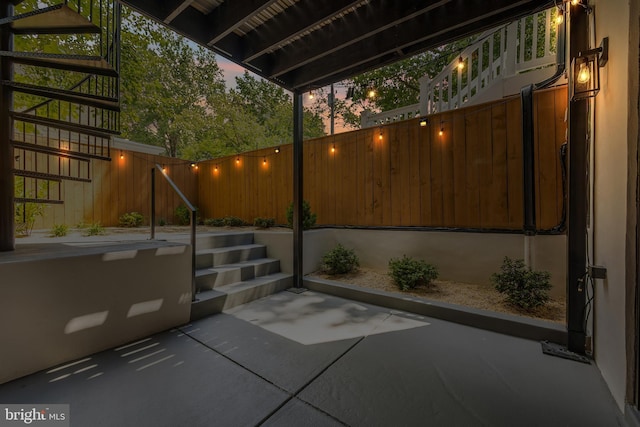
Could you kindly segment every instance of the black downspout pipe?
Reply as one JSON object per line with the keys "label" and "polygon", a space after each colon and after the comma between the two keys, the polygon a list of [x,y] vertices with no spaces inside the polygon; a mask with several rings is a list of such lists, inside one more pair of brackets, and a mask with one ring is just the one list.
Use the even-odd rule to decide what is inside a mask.
{"label": "black downspout pipe", "polygon": [[535,190],[534,122],[533,103],[533,84],[521,89],[522,121],[522,128],[523,132],[522,136],[523,152],[523,180],[524,232],[526,236],[532,236],[536,234]]}
{"label": "black downspout pipe", "polygon": [[[10,113],[13,99],[11,90],[8,86],[0,85],[0,251],[11,251],[15,249],[14,206],[13,147],[11,141],[13,128]],[[13,36],[8,25],[0,26],[0,51],[13,51]],[[0,81],[13,81],[13,65],[8,57],[2,56],[0,60]],[[13,4],[8,0],[0,0],[0,19],[13,16]]]}
{"label": "black downspout pipe", "polygon": [[[584,354],[586,340],[584,307],[586,302],[584,280],[587,267],[586,262],[587,245],[586,241],[588,202],[588,126],[589,100],[585,99],[573,101],[569,98],[568,155],[568,200],[567,213],[568,217],[567,240],[567,288],[568,350],[580,354]],[[587,11],[582,7],[572,7],[570,15],[569,30],[570,59],[578,56],[579,52],[589,50],[589,45],[588,31],[589,27]],[[574,77],[570,71],[569,85],[573,85]]]}
{"label": "black downspout pipe", "polygon": [[302,93],[296,90],[293,95],[293,198],[293,287],[300,290],[303,286],[303,209],[303,110]]}

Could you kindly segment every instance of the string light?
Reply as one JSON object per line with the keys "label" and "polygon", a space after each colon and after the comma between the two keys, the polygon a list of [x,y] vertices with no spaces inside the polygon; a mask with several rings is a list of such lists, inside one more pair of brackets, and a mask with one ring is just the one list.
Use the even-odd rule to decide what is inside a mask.
{"label": "string light", "polygon": [[309,94],[308,99],[309,97],[309,101],[310,100],[314,99],[314,95],[312,91],[310,91]]}
{"label": "string light", "polygon": [[280,147],[276,147],[274,150],[274,151],[276,154],[280,153]]}
{"label": "string light", "polygon": [[375,98],[376,94],[375,90],[374,89],[370,89],[368,92],[368,97],[371,98]]}
{"label": "string light", "polygon": [[383,133],[381,129],[380,131],[378,140],[379,139],[381,142],[383,139]]}
{"label": "string light", "polygon": [[121,150],[120,153],[120,159],[124,159],[124,157],[125,157],[123,152]]}
{"label": "string light", "polygon": [[332,154],[334,154],[336,150],[335,145],[335,143],[333,143],[330,151],[331,151]]}
{"label": "string light", "polygon": [[216,164],[214,170],[216,172],[218,172],[219,168],[218,169],[218,164]]}
{"label": "string light", "polygon": [[266,156],[263,156],[263,164],[266,165],[267,163],[267,161]]}
{"label": "string light", "polygon": [[457,66],[459,70],[463,70],[465,66],[464,61],[462,57],[463,56],[460,56],[458,62]]}
{"label": "string light", "polygon": [[162,171],[165,172],[166,172],[166,167],[163,163],[162,167]]}
{"label": "string light", "polygon": [[580,0],[571,0],[571,4],[574,5],[574,6],[579,4],[580,2]]}
{"label": "string light", "polygon": [[443,136],[444,132],[444,123],[441,119],[440,125],[439,136]]}
{"label": "string light", "polygon": [[240,156],[236,157],[236,164],[239,164],[240,162],[240,158],[238,157]]}

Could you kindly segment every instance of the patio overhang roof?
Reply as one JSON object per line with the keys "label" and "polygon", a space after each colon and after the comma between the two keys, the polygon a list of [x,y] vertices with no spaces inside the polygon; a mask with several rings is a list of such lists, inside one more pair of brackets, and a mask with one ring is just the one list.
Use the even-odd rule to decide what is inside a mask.
{"label": "patio overhang roof", "polygon": [[330,1],[304,0],[246,0],[240,1],[218,0],[123,0],[125,4],[222,56],[291,91],[303,92],[324,86],[400,60],[439,46],[456,39],[488,29],[550,6],[554,4],[554,0],[407,0],[399,1],[377,0],[336,0]]}

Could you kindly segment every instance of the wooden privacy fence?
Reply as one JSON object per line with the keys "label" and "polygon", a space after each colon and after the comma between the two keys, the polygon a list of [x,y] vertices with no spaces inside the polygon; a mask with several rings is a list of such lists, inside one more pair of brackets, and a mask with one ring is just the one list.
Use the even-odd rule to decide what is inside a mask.
{"label": "wooden privacy fence", "polygon": [[[49,228],[56,224],[64,224],[73,227],[81,223],[89,224],[98,222],[105,226],[117,226],[119,218],[122,214],[135,211],[143,214],[146,225],[150,219],[150,207],[151,169],[156,163],[167,166],[167,172],[187,197],[195,202],[197,198],[197,174],[188,161],[132,151],[111,149],[112,161],[92,160],[90,166],[91,183],[64,181],[60,184],[63,204],[46,205],[44,216],[37,220],[35,228]],[[165,221],[169,224],[175,224],[175,208],[182,202],[165,180],[156,178],[156,219]]]}
{"label": "wooden privacy fence", "polygon": [[[418,119],[305,141],[304,146],[304,197],[318,216],[317,225],[446,227],[469,229],[523,230],[523,174],[521,98],[515,97],[494,102],[429,116],[427,126],[420,126]],[[215,218],[233,215],[251,223],[255,217],[274,217],[278,223],[286,223],[285,211],[292,198],[292,145],[283,145],[277,154],[273,148],[259,150],[200,163],[198,173],[198,204],[203,218]],[[561,147],[565,138],[566,87],[538,91],[534,94],[535,158],[535,206],[538,230],[549,230],[561,223],[563,207]]]}

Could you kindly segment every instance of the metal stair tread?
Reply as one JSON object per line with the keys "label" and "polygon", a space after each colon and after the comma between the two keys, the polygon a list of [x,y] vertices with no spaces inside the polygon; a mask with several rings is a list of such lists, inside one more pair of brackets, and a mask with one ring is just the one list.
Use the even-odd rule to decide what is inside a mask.
{"label": "metal stair tread", "polygon": [[118,73],[104,58],[97,56],[56,54],[32,52],[0,51],[0,56],[9,57],[15,62],[34,66],[56,68],[66,70],[71,70],[91,74],[98,74],[113,77],[117,77]]}
{"label": "metal stair tread", "polygon": [[118,99],[68,90],[48,87],[31,84],[4,80],[1,85],[10,87],[17,91],[47,98],[53,98],[91,106],[98,108],[108,109],[114,111],[120,111],[120,107]]}
{"label": "metal stair tread", "polygon": [[84,16],[71,9],[65,4],[61,3],[53,6],[33,11],[7,18],[1,24],[10,23],[12,30],[15,34],[57,34],[98,33],[101,31],[99,27],[91,22]]}
{"label": "metal stair tread", "polygon": [[113,135],[118,135],[119,131],[71,122],[41,116],[13,111],[10,111],[10,115],[16,120],[31,123],[36,123],[55,128],[59,128],[61,129],[102,138],[109,138]]}

